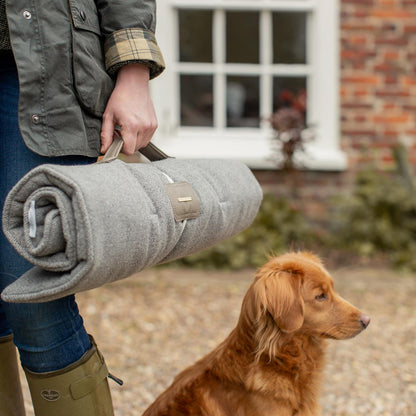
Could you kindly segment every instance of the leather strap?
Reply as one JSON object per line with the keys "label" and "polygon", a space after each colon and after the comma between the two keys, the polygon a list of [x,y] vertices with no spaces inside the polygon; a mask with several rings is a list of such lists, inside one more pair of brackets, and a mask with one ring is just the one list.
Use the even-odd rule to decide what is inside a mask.
{"label": "leather strap", "polygon": [[[98,163],[108,163],[118,158],[119,155],[123,146],[123,141],[121,137],[117,137],[112,143],[107,151],[104,156],[100,159]],[[156,146],[150,142],[146,147],[139,149],[139,152],[151,161],[163,160],[170,157],[166,154]]]}
{"label": "leather strap", "polygon": [[89,394],[96,389],[99,384],[108,377],[108,370],[105,361],[98,369],[94,374],[89,374],[82,378],[70,384],[69,388],[73,399],[77,400]]}
{"label": "leather strap", "polygon": [[151,161],[163,160],[164,159],[170,158],[170,156],[169,156],[156,146],[153,143],[149,142],[147,146],[138,150],[142,154]]}

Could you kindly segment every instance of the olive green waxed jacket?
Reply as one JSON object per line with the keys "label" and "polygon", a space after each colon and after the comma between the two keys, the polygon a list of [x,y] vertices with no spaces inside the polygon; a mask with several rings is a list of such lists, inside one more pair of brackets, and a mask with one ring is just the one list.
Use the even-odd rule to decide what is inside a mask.
{"label": "olive green waxed jacket", "polygon": [[7,0],[7,14],[12,48],[18,70],[20,90],[19,103],[19,126],[26,145],[36,153],[48,156],[75,155],[98,156],[100,147],[101,118],[114,85],[114,75],[121,66],[129,62],[140,62],[148,65],[152,79],[164,69],[163,59],[154,37],[155,23],[155,0],[53,0]]}

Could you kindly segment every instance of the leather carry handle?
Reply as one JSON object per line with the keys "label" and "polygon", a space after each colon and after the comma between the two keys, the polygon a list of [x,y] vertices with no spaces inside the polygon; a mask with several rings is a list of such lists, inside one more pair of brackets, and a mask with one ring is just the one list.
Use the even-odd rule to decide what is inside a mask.
{"label": "leather carry handle", "polygon": [[156,161],[166,159],[171,157],[166,154],[159,148],[152,143],[150,142],[149,141],[148,145],[138,150],[141,153],[147,158],[151,161]]}
{"label": "leather carry handle", "polygon": [[[116,137],[103,157],[100,159],[98,163],[108,163],[118,158],[119,155],[123,146],[123,141],[120,136]],[[156,146],[153,143],[149,142],[148,145],[143,148],[139,149],[139,152],[151,161],[156,161],[166,159],[170,157],[166,154]]]}

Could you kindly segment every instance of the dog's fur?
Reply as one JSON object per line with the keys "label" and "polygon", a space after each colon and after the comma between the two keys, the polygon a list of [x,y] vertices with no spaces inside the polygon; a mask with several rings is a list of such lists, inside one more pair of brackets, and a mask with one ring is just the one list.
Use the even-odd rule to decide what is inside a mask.
{"label": "dog's fur", "polygon": [[177,376],[171,386],[145,411],[144,416],[315,416],[320,415],[318,397],[324,360],[326,339],[347,339],[355,336],[368,326],[370,318],[344,300],[335,292],[332,279],[318,258],[310,253],[289,253],[269,260],[258,272],[244,299],[238,324],[225,341],[213,351]]}

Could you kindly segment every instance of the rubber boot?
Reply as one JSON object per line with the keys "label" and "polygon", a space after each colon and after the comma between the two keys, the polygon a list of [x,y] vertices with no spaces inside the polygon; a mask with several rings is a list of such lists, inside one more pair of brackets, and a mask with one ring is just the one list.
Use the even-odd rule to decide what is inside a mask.
{"label": "rubber boot", "polygon": [[25,416],[25,410],[19,375],[16,350],[13,340],[13,334],[5,337],[0,338],[0,415],[5,416]]}
{"label": "rubber boot", "polygon": [[112,401],[108,383],[108,370],[104,360],[93,339],[91,338],[92,347],[84,355],[80,360],[61,370],[44,373],[35,373],[25,369],[26,376],[28,383],[36,416],[114,416]]}

